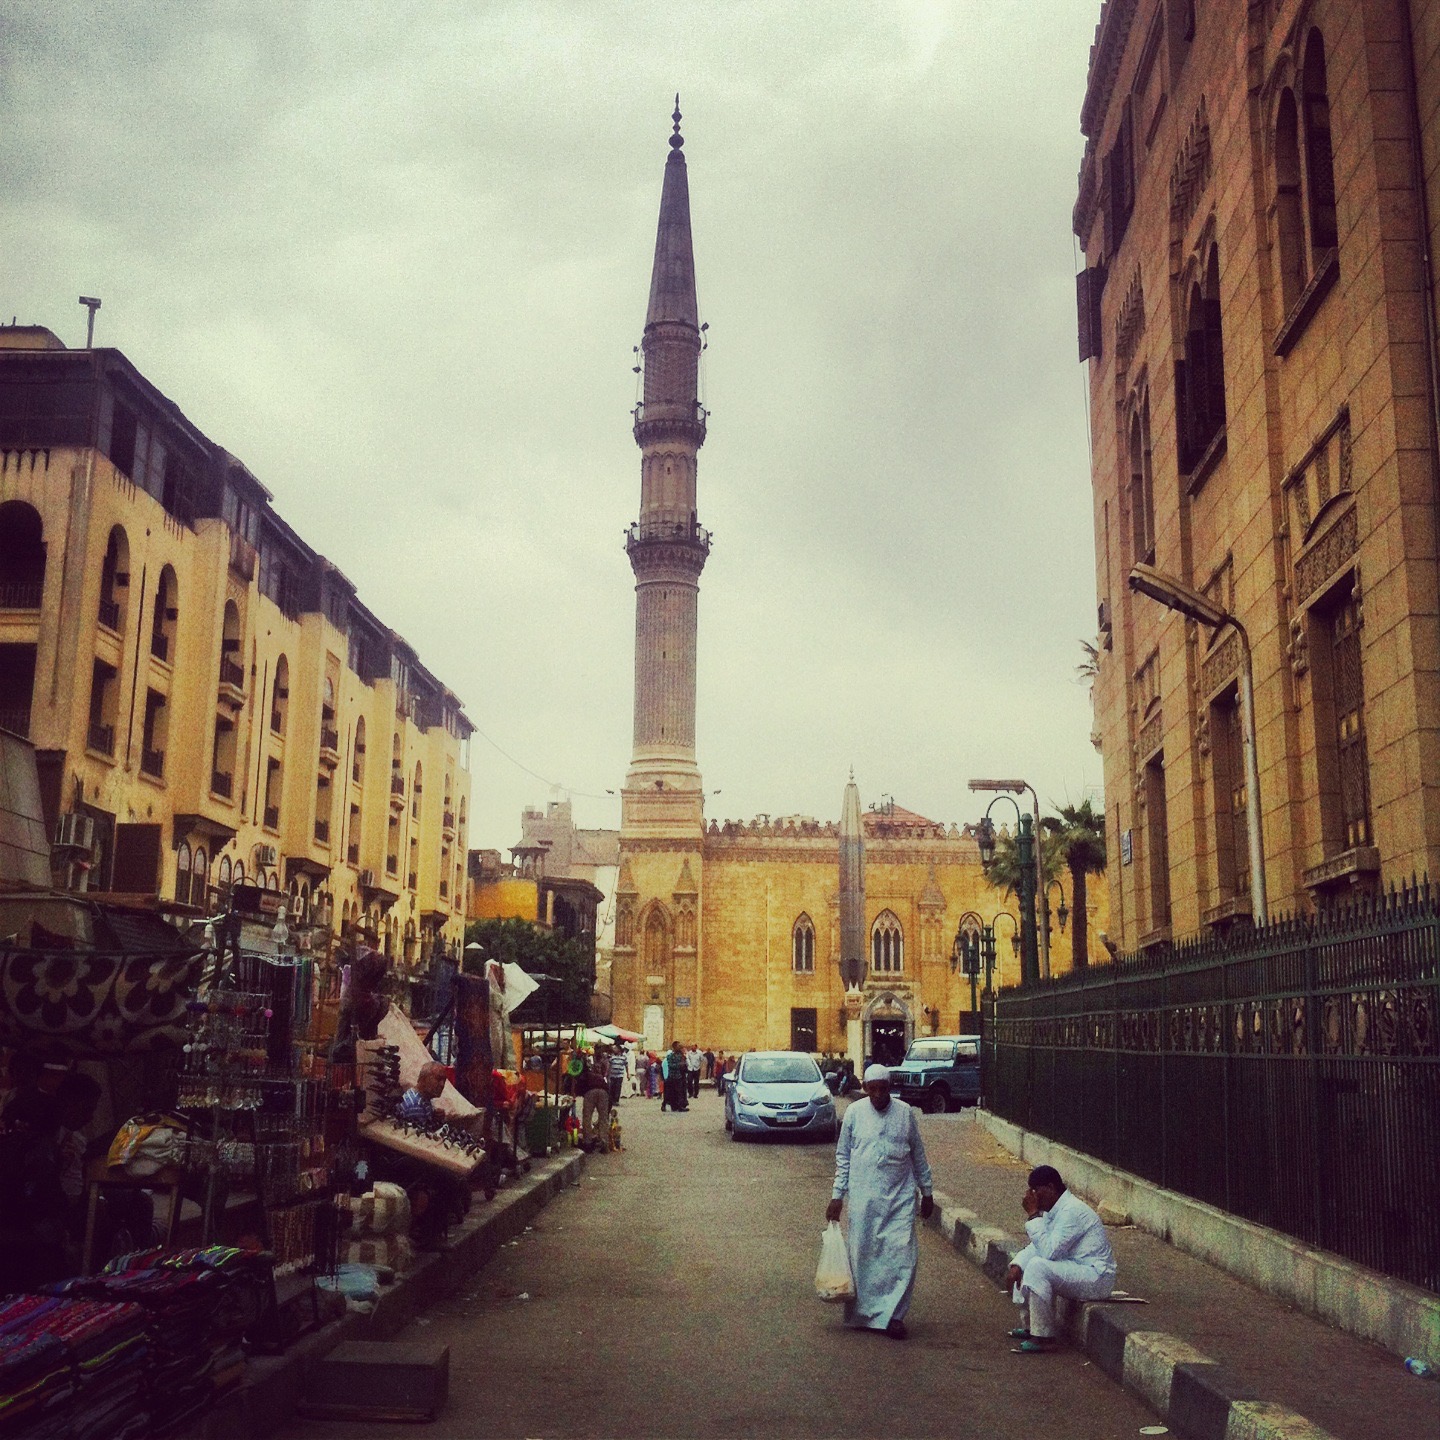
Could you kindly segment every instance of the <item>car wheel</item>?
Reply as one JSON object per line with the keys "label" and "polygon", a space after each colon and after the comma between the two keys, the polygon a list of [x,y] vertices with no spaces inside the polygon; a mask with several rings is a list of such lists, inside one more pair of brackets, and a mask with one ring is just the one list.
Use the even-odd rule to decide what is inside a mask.
{"label": "car wheel", "polygon": [[947,1090],[940,1086],[936,1086],[926,1093],[924,1104],[925,1113],[934,1114],[941,1114],[947,1111],[949,1098]]}

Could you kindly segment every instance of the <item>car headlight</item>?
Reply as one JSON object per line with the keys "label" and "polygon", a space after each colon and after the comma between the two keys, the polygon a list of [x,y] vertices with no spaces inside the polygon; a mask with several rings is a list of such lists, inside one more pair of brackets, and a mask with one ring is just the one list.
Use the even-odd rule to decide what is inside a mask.
{"label": "car headlight", "polygon": [[832,1098],[829,1090],[827,1086],[822,1083],[816,1087],[811,1096],[812,1101],[827,1101]]}
{"label": "car headlight", "polygon": [[737,1086],[735,1092],[737,1101],[742,1104],[748,1105],[758,1103],[755,1095],[751,1092],[742,1087]]}

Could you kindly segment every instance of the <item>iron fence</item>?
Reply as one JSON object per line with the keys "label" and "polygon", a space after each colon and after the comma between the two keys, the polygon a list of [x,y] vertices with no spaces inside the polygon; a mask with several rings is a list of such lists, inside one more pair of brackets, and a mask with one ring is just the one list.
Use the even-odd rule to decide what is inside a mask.
{"label": "iron fence", "polygon": [[1137,1175],[1440,1293],[1440,890],[1424,882],[1347,910],[1274,923],[1230,939],[1202,939],[998,995],[987,1015],[984,1090],[995,1113]]}

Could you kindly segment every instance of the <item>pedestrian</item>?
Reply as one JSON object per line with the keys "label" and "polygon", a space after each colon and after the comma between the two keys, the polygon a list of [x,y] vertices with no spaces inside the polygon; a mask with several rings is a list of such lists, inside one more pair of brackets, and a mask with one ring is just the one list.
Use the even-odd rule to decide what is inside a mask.
{"label": "pedestrian", "polygon": [[647,1098],[655,1098],[659,1091],[659,1062],[655,1052],[651,1051],[646,1054],[646,1088]]}
{"label": "pedestrian", "polygon": [[598,1060],[594,1065],[587,1065],[582,1076],[579,1088],[582,1094],[581,1144],[588,1151],[597,1149],[610,1152],[610,1086]]}
{"label": "pedestrian", "polygon": [[1009,1333],[1019,1343],[1019,1353],[1047,1353],[1061,1346],[1056,1334],[1056,1301],[1062,1298],[1085,1301],[1106,1299],[1113,1292],[1116,1270],[1112,1248],[1098,1214],[1067,1189],[1057,1169],[1043,1164],[1030,1171],[1022,1201],[1030,1243],[1017,1254],[1006,1272],[1014,1300],[1026,1308],[1026,1322]]}
{"label": "pedestrian", "polygon": [[638,1097],[640,1093],[640,1086],[637,1078],[636,1047],[632,1044],[624,1047],[624,1060],[627,1097]]}
{"label": "pedestrian", "polygon": [[723,1051],[717,1052],[714,1068],[714,1079],[717,1092],[723,1094],[724,1088],[724,1079],[728,1066],[728,1062]]}
{"label": "pedestrian", "polygon": [[834,1188],[826,1212],[826,1221],[838,1221],[847,1196],[849,1201],[848,1251],[856,1289],[855,1299],[845,1304],[846,1325],[878,1330],[897,1340],[906,1339],[905,1317],[911,1301],[918,1262],[915,1195],[920,1192],[919,1214],[926,1219],[933,1211],[933,1182],[914,1108],[891,1097],[889,1069],[873,1064],[864,1073],[866,1099],[854,1102],[845,1113],[837,1143]]}
{"label": "pedestrian", "polygon": [[703,1066],[702,1079],[714,1079],[715,1073],[716,1053],[708,1047],[703,1055]]}
{"label": "pedestrian", "polygon": [[685,1051],[679,1040],[673,1042],[671,1048],[666,1054],[662,1070],[664,1082],[664,1097],[662,1101],[662,1110],[668,1106],[674,1112],[688,1110],[687,1085],[687,1065]]}
{"label": "pedestrian", "polygon": [[610,1103],[612,1107],[620,1102],[622,1090],[626,1077],[626,1063],[620,1048],[611,1051],[608,1062],[608,1089]]}
{"label": "pedestrian", "polygon": [[702,1058],[697,1045],[692,1044],[686,1054],[686,1068],[687,1098],[698,1098],[700,1085]]}

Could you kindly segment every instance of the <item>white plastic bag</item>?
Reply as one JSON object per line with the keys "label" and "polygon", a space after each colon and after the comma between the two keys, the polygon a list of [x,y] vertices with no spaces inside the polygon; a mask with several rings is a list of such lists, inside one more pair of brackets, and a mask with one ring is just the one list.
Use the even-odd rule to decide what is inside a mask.
{"label": "white plastic bag", "polygon": [[825,1303],[839,1303],[854,1299],[856,1292],[845,1243],[839,1224],[833,1221],[828,1223],[822,1235],[822,1247],[815,1280],[817,1295]]}

